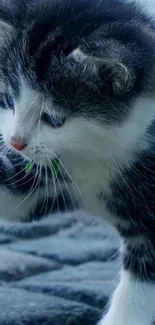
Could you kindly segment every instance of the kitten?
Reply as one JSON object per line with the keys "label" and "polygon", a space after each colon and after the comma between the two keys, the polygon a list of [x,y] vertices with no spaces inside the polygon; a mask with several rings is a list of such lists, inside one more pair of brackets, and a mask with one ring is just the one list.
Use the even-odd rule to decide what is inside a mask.
{"label": "kitten", "polygon": [[51,163],[55,158],[59,158],[59,176],[57,180],[53,179],[58,192],[60,188],[73,193],[83,208],[107,221],[116,228],[124,243],[121,279],[112,299],[110,308],[99,324],[104,325],[151,325],[155,311],[154,301],[155,293],[155,241],[154,237],[155,221],[155,202],[154,197],[155,185],[155,90],[155,32],[150,18],[142,12],[140,7],[117,0],[51,0],[41,0],[24,7],[21,18],[13,19],[10,11],[8,20],[2,7],[2,21],[0,27],[1,48],[0,89],[1,106],[8,109],[4,109],[3,137],[8,147],[20,150],[24,157],[51,168]]}

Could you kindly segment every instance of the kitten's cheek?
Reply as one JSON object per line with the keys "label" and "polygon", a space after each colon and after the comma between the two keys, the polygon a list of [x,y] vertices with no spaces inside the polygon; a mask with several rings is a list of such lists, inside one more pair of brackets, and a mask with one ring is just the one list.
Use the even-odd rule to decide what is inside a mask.
{"label": "kitten's cheek", "polygon": [[3,120],[2,130],[3,138],[7,146],[11,147],[10,142],[11,135],[13,131],[12,131],[14,127],[14,119],[10,111],[11,110],[7,110],[4,115]]}

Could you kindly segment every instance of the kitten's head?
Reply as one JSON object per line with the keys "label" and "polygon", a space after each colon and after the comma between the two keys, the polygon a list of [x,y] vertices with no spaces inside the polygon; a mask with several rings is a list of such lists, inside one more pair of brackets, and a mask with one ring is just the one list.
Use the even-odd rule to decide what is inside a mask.
{"label": "kitten's head", "polygon": [[[1,54],[1,64],[0,94],[1,106],[5,107],[5,121],[3,127],[3,135],[7,144],[19,150],[35,162],[50,163],[53,158],[58,157],[69,164],[73,156],[78,163],[84,159],[101,160],[108,156],[111,150],[115,156],[119,150],[133,147],[142,135],[151,120],[154,113],[154,107],[148,99],[153,89],[153,69],[155,55],[153,47],[154,37],[153,31],[142,16],[135,13],[130,6],[121,5],[118,1],[116,10],[115,1],[111,0],[108,4],[101,0],[98,5],[95,1],[52,1],[47,3],[41,1],[29,9],[19,30],[4,23],[0,24],[0,38],[8,42]],[[151,108],[141,105],[141,97],[145,104],[145,97]]]}

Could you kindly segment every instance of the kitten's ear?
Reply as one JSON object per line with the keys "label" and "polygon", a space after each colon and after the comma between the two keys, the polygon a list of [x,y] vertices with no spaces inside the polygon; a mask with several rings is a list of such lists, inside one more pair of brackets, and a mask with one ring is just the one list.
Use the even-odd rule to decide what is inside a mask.
{"label": "kitten's ear", "polygon": [[115,95],[122,95],[129,92],[133,87],[135,83],[135,76],[133,72],[125,65],[118,61],[108,58],[98,58],[92,57],[87,59],[91,60],[93,65],[94,65],[95,71],[99,77],[105,84],[105,81]]}
{"label": "kitten's ear", "polygon": [[96,75],[96,77],[100,79],[100,81],[112,91],[114,95],[122,95],[130,91],[134,85],[135,83],[135,76],[133,72],[126,66],[120,62],[110,58],[104,57],[97,57],[88,55],[84,53],[78,48],[72,52],[72,55],[76,61],[80,62],[85,65],[84,66],[84,71],[88,71],[91,75]]}

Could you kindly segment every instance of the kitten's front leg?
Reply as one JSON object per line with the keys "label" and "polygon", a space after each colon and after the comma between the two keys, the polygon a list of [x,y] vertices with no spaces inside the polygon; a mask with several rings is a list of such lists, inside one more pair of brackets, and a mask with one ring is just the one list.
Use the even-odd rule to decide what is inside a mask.
{"label": "kitten's front leg", "polygon": [[[143,280],[140,274],[139,277],[132,272],[128,269],[129,270],[123,270],[121,276],[121,280],[113,295],[110,308],[108,312],[99,323],[98,325],[152,325],[153,316],[155,315],[155,283],[148,278],[144,279]],[[150,266],[146,263],[141,270],[147,273],[147,268]],[[140,262],[139,263],[139,269],[140,267]]]}

